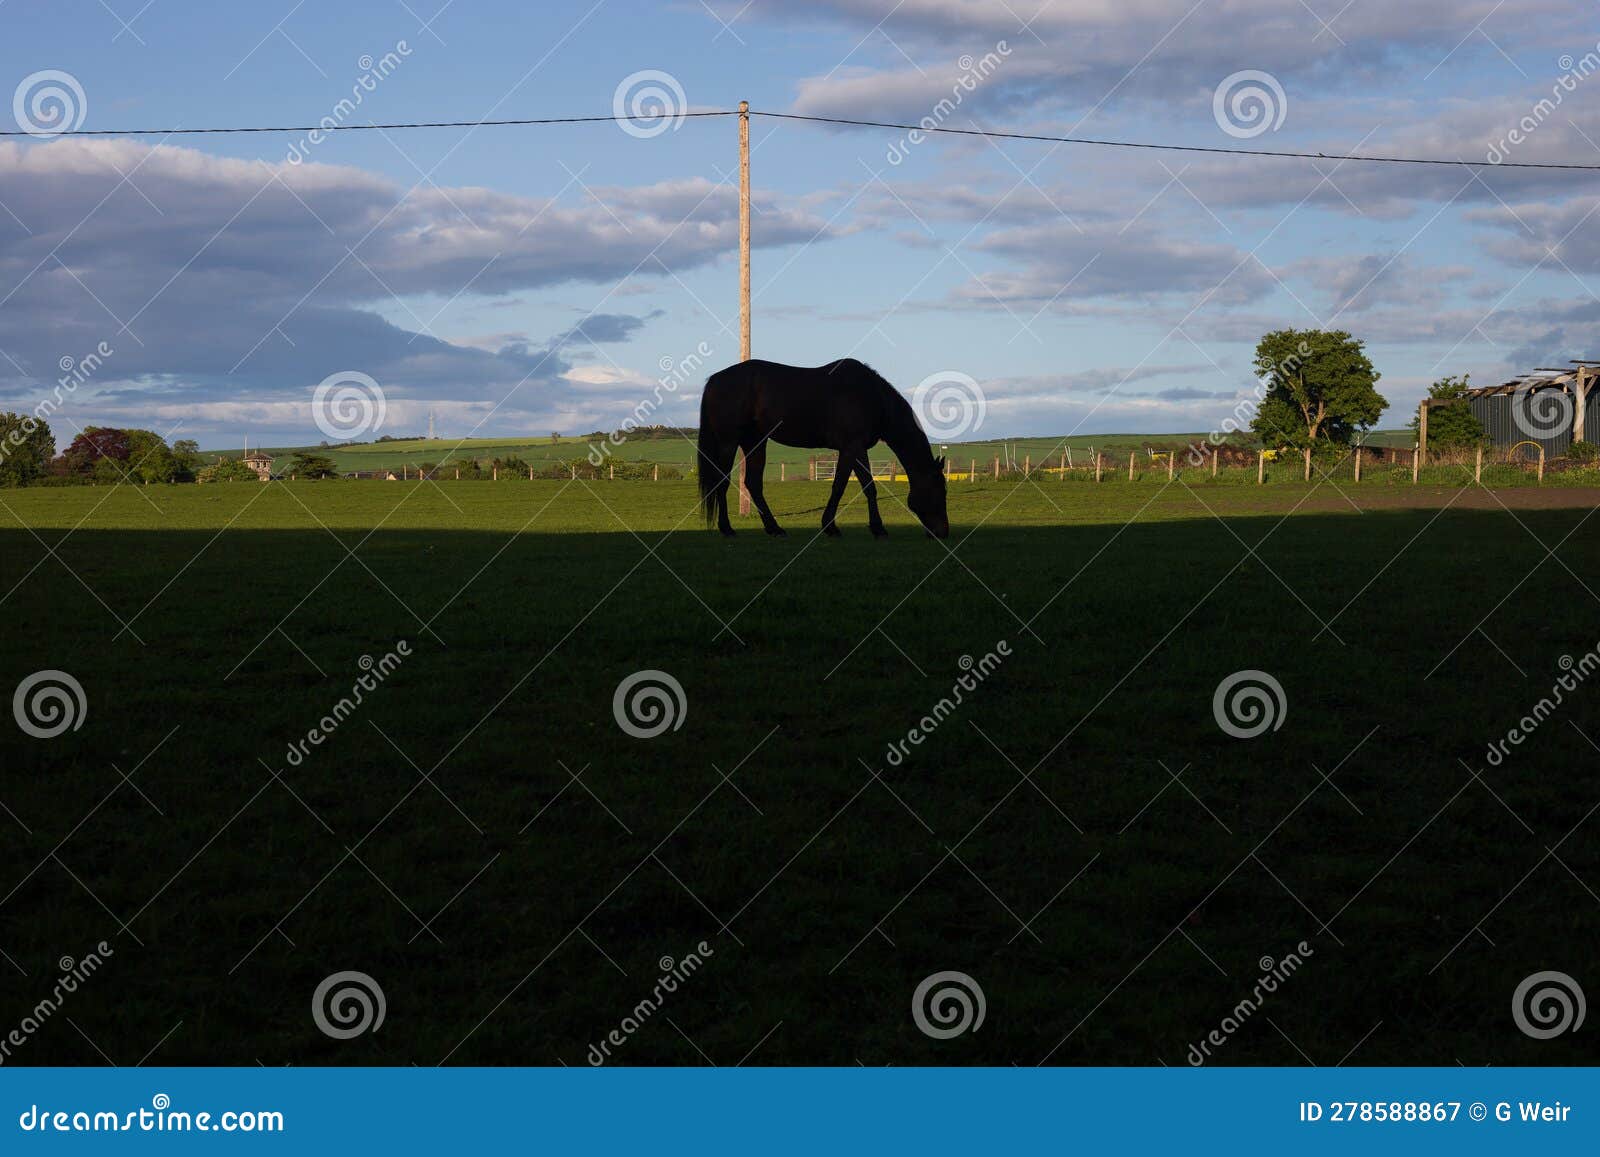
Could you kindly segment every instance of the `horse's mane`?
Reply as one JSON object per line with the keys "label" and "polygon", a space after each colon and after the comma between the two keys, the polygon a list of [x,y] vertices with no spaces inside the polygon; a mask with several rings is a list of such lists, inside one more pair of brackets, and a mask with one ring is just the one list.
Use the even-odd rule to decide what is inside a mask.
{"label": "horse's mane", "polygon": [[903,444],[894,448],[903,458],[914,453],[920,460],[924,452],[930,462],[933,458],[931,447],[908,398],[868,364],[856,360],[857,364],[865,377],[880,389],[886,416],[895,428],[895,441]]}

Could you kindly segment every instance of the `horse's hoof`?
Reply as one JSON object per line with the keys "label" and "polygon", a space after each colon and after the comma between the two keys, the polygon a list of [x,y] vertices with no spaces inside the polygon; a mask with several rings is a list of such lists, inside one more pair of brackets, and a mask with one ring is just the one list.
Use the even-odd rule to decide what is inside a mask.
{"label": "horse's hoof", "polygon": [[824,534],[829,537],[841,537],[841,532],[836,526],[830,525],[823,528]]}

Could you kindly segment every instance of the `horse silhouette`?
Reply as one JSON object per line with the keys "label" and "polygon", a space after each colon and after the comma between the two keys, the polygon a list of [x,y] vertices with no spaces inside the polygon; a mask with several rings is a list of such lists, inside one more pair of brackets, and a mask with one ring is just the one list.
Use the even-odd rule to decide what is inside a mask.
{"label": "horse silhouette", "polygon": [[784,536],[763,495],[763,475],[768,441],[799,448],[830,448],[840,452],[840,464],[821,520],[824,534],[839,536],[834,516],[852,471],[856,474],[868,504],[870,530],[879,538],[887,535],[879,510],[867,452],[880,441],[886,443],[906,470],[910,485],[908,505],[930,535],[943,539],[949,532],[944,458],[935,458],[909,402],[880,375],[860,361],[847,358],[818,367],[798,367],[761,360],[748,360],[719,371],[708,379],[702,396],[698,440],[699,488],[708,527],[714,519],[724,537],[735,533],[728,516],[727,493],[737,450],[745,451],[745,484],[768,535]]}

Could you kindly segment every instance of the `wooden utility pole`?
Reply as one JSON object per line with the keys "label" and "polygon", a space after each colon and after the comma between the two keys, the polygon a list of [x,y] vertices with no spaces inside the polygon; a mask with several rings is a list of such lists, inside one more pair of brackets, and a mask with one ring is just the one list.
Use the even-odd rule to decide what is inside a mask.
{"label": "wooden utility pole", "polygon": [[[749,102],[742,99],[739,106],[739,200],[740,218],[739,229],[740,307],[740,361],[748,361],[751,357],[751,213],[749,147]],[[745,478],[746,464],[744,455],[741,449],[738,462],[739,514],[746,517],[751,514],[751,501]]]}

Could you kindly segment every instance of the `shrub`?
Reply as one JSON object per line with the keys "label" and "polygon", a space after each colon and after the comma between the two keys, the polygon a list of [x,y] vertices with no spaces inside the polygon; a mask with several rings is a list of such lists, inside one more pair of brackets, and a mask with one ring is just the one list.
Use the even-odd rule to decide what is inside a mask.
{"label": "shrub", "polygon": [[1600,447],[1584,439],[1579,439],[1572,442],[1568,450],[1567,457],[1575,462],[1584,464],[1593,463],[1600,458]]}

